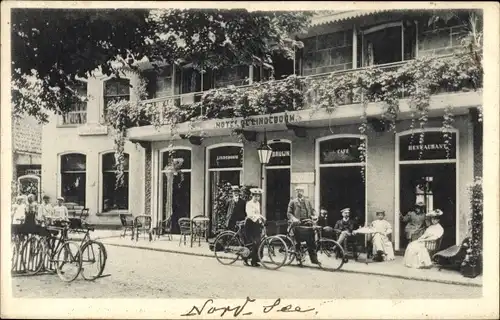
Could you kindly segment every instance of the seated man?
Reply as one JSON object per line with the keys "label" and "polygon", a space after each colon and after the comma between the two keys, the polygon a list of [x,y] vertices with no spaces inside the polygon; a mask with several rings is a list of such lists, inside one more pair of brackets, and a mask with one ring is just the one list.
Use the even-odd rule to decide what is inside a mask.
{"label": "seated man", "polygon": [[339,244],[343,245],[344,241],[350,236],[352,236],[355,225],[354,221],[350,219],[350,208],[345,208],[341,210],[341,213],[343,218],[337,221],[334,228],[336,230],[339,235],[338,236],[337,242],[339,242]]}
{"label": "seated man", "polygon": [[311,263],[315,264],[319,264],[317,257],[314,235],[314,231],[309,227],[304,227],[301,220],[308,219],[314,220],[315,218],[314,211],[310,202],[304,199],[303,193],[304,191],[302,187],[296,187],[296,198],[291,200],[288,206],[287,216],[290,224],[293,229],[296,243],[296,250],[300,251],[300,244],[303,240],[307,243],[307,247]]}

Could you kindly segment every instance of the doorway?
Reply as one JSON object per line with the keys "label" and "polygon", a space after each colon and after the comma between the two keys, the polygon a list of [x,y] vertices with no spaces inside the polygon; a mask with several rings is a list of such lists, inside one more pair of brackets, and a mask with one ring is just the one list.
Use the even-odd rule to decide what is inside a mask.
{"label": "doorway", "polygon": [[338,166],[336,167],[324,167],[320,168],[320,208],[324,208],[328,213],[328,225],[333,226],[338,220],[342,218],[340,210],[347,207],[351,209],[351,219],[355,219],[359,225],[364,225],[365,219],[365,184],[362,178],[360,166]]}
{"label": "doorway", "polygon": [[233,186],[240,186],[242,170],[225,170],[221,171],[210,171],[210,191],[209,208],[210,212],[209,219],[210,231],[211,229],[213,234],[217,229],[218,225],[217,213],[215,209],[219,196],[219,186],[223,185],[228,183]]}
{"label": "doorway", "polygon": [[[445,231],[442,239],[441,248],[446,248],[456,244],[456,167],[455,163],[437,163],[433,164],[400,164],[400,213],[405,214],[411,210],[418,200],[424,202],[426,212],[436,209],[442,210],[444,214],[441,218],[440,223]],[[402,249],[406,248],[408,242],[405,238],[404,228],[406,224],[400,220],[399,230],[401,230],[399,237]]]}
{"label": "doorway", "polygon": [[[172,195],[172,206],[171,229],[173,234],[179,234],[179,230],[178,219],[185,217],[190,218],[190,204],[191,176],[191,172],[184,172],[173,176]],[[168,177],[163,177],[162,193],[163,197],[162,202],[162,220],[167,219],[167,187]]]}
{"label": "doorway", "polygon": [[266,171],[266,193],[266,217],[267,221],[272,221],[287,220],[287,209],[290,198],[290,184],[291,180],[290,175],[290,168],[270,169],[269,167]]}
{"label": "doorway", "polygon": [[402,27],[402,23],[394,23],[392,24],[378,26],[364,31],[363,38],[363,56],[364,66],[378,65],[383,64],[401,61],[403,60],[403,50]]}

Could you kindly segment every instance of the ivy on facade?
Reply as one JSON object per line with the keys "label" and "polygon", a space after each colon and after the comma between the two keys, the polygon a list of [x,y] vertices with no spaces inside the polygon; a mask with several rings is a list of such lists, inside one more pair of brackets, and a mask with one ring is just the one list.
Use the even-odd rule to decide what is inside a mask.
{"label": "ivy on facade", "polygon": [[462,263],[462,267],[468,266],[469,267],[476,267],[480,269],[482,268],[482,240],[483,231],[482,233],[483,223],[483,186],[481,178],[476,178],[473,184],[469,185],[470,215],[471,213],[469,230],[470,236],[469,247],[466,251],[466,255]]}

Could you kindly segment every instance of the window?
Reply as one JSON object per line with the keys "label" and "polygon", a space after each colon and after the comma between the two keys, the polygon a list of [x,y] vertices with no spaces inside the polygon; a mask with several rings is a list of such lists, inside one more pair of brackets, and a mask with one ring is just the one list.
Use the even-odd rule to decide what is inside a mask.
{"label": "window", "polygon": [[129,154],[124,154],[125,158],[123,184],[122,186],[117,186],[116,179],[116,172],[115,168],[116,164],[115,157],[115,153],[107,153],[102,156],[102,208],[103,213],[113,210],[124,210],[128,209],[129,189]]}
{"label": "window", "polygon": [[87,121],[87,83],[82,82],[72,89],[77,92],[78,97],[81,101],[74,101],[71,106],[69,111],[65,114],[62,115],[62,125],[72,125],[85,124]]}
{"label": "window", "polygon": [[422,23],[421,31],[419,37],[418,51],[420,56],[433,55],[444,55],[452,53],[461,47],[461,41],[467,34],[466,27],[459,21],[454,19],[447,22],[448,23],[441,22],[430,26],[426,23]]}
{"label": "window", "polygon": [[172,76],[172,67],[169,67],[164,69],[161,73],[157,75],[154,81],[155,83],[155,91],[154,98],[158,98],[171,96],[175,93],[173,93],[172,82],[173,81]]}
{"label": "window", "polygon": [[129,100],[130,98],[130,81],[127,79],[111,79],[105,82],[104,95],[104,113],[106,113],[107,106],[111,101],[122,100],[120,99]]}
{"label": "window", "polygon": [[214,79],[213,83],[215,88],[220,88],[230,86],[228,85],[241,86],[247,84],[249,76],[249,66],[242,65],[230,68],[225,68],[221,70],[214,70]]}
{"label": "window", "polygon": [[352,68],[352,30],[322,35],[310,38],[304,39],[303,74],[307,76],[308,75],[326,73],[341,70],[347,70]]}
{"label": "window", "polygon": [[433,210],[433,196],[432,187],[433,177],[431,176],[424,176],[426,177],[422,177],[422,178],[416,186],[415,190],[416,198],[416,202],[414,203],[423,203],[425,207],[425,212],[429,212]]}
{"label": "window", "polygon": [[86,184],[86,156],[83,154],[70,154],[62,155],[60,159],[61,161],[61,169],[60,173],[61,177],[61,196],[64,197],[66,203],[75,203],[81,206],[85,206]]}

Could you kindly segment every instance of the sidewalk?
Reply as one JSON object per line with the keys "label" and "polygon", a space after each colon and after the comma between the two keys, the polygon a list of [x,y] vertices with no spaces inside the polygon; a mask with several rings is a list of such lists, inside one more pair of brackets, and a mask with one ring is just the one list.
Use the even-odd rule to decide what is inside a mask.
{"label": "sidewalk", "polygon": [[[403,257],[397,255],[395,260],[381,263],[368,261],[368,265],[364,261],[364,255],[361,255],[359,262],[350,259],[349,262],[344,264],[341,270],[336,272],[346,272],[368,274],[414,280],[425,281],[472,286],[482,286],[482,275],[472,279],[463,277],[459,272],[450,270],[444,270],[439,271],[437,268],[427,269],[411,269],[404,266],[403,261]],[[173,240],[168,240],[165,237],[149,242],[147,236],[141,237],[137,242],[131,240],[129,235],[125,238],[120,237],[121,231],[117,230],[97,230],[94,234],[95,238],[101,241],[106,245],[150,250],[182,254],[202,256],[214,258],[214,252],[209,250],[207,241],[202,241],[200,247],[197,242],[190,247],[189,237],[185,246],[183,243],[179,246],[179,235],[173,235]],[[311,268],[317,268],[316,266],[310,265],[307,258],[305,266]]]}

